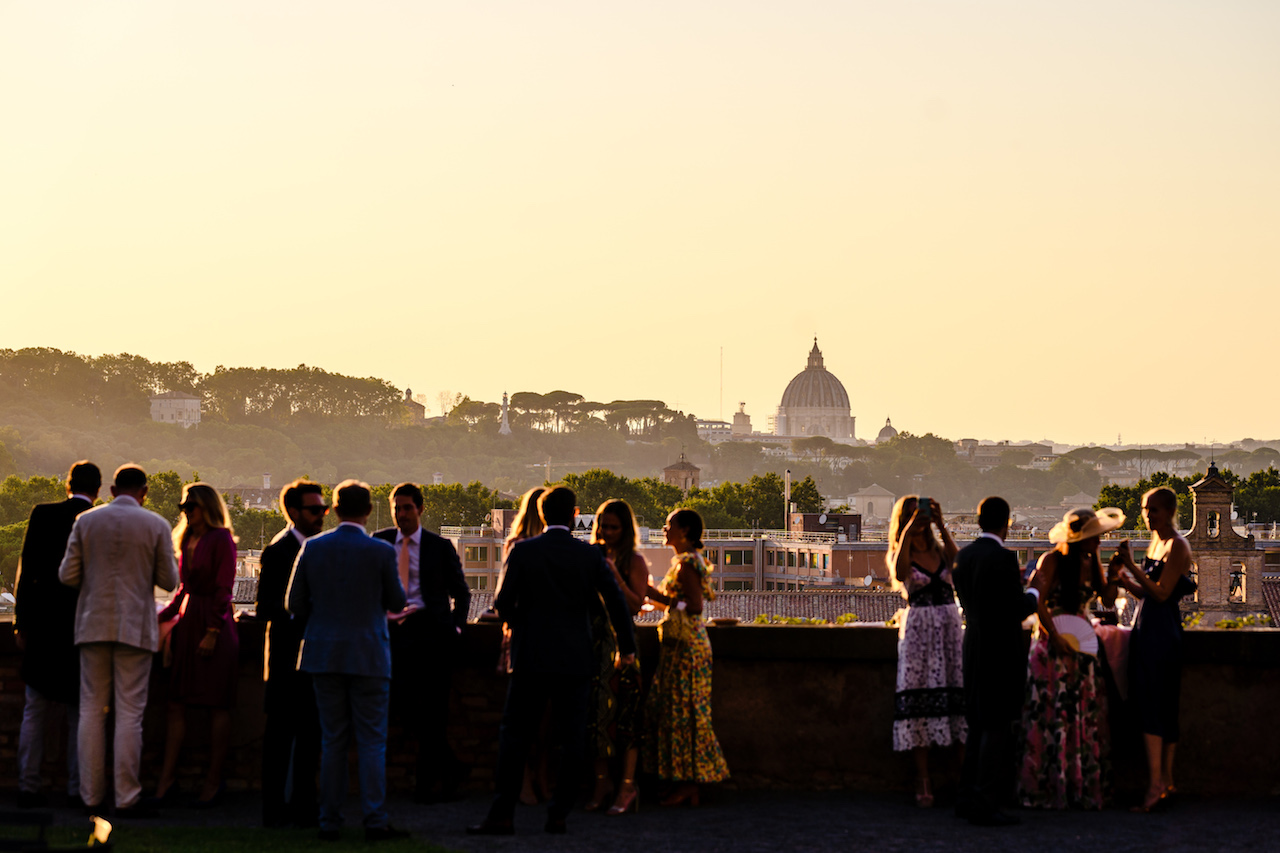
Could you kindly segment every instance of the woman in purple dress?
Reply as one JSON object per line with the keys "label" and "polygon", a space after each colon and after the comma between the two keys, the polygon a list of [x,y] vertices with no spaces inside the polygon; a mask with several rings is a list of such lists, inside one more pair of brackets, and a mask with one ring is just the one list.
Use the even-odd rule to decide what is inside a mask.
{"label": "woman in purple dress", "polygon": [[168,727],[163,767],[156,794],[161,802],[174,802],[177,764],[185,733],[187,708],[193,706],[211,709],[210,765],[195,808],[215,806],[223,791],[222,770],[230,738],[230,709],[234,705],[238,672],[238,638],[231,601],[236,568],[236,546],[225,503],[215,489],[203,482],[186,485],[180,507],[183,515],[173,534],[179,557],[181,584],[169,605],[158,616],[162,623],[178,617],[169,637],[172,661],[168,711]]}

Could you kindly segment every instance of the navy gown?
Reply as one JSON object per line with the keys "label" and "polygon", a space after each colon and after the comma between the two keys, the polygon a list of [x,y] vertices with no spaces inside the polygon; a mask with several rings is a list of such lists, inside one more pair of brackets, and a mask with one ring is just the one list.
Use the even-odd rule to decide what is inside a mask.
{"label": "navy gown", "polygon": [[[1129,655],[1130,699],[1143,733],[1159,736],[1168,744],[1179,741],[1179,709],[1182,657],[1182,624],[1179,603],[1182,598],[1195,592],[1196,584],[1189,577],[1181,576],[1168,600],[1161,602],[1146,596],[1141,602],[1130,640]],[[1166,562],[1148,558],[1144,561],[1143,570],[1154,583],[1158,583]]]}

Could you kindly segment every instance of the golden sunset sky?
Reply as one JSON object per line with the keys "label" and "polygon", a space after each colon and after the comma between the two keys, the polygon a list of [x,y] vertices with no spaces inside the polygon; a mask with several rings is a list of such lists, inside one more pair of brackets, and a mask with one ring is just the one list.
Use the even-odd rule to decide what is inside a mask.
{"label": "golden sunset sky", "polygon": [[1137,443],[1280,437],[1280,399],[1273,391],[1280,275],[1280,2],[985,1],[643,2],[40,2],[0,2],[0,279],[7,311],[0,347],[51,346],[89,354],[126,351],[200,367],[316,365],[339,373],[379,376],[432,397],[441,388],[496,402],[504,390],[573,390],[592,399],[655,398],[702,417],[729,416],[741,399],[760,430],[817,336],[828,366],[849,389],[859,438],[873,437],[888,414],[899,429],[962,437]]}

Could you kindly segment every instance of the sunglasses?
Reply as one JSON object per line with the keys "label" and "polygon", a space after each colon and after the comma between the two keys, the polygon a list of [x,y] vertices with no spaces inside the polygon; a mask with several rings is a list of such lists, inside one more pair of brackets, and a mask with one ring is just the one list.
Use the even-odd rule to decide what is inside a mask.
{"label": "sunglasses", "polygon": [[323,504],[318,505],[304,506],[300,508],[303,511],[316,515],[322,515],[328,512],[331,506]]}
{"label": "sunglasses", "polygon": [[178,508],[182,511],[187,512],[199,506],[199,504],[193,501],[188,501],[180,504]]}

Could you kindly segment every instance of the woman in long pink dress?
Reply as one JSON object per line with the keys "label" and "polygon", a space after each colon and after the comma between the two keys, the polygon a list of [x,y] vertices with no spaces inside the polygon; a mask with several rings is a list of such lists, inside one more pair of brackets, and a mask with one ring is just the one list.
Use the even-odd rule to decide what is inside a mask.
{"label": "woman in long pink dress", "polygon": [[158,616],[162,623],[178,617],[169,638],[172,658],[165,757],[156,797],[163,802],[174,801],[177,764],[185,734],[187,708],[194,706],[211,709],[210,765],[195,807],[210,807],[217,803],[223,790],[222,769],[230,738],[230,710],[235,701],[239,652],[236,626],[231,602],[236,566],[236,546],[225,503],[215,489],[203,482],[186,485],[180,507],[183,514],[173,537],[179,554],[181,584],[170,604]]}

